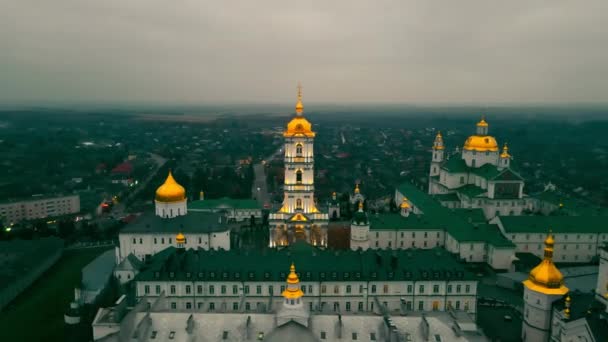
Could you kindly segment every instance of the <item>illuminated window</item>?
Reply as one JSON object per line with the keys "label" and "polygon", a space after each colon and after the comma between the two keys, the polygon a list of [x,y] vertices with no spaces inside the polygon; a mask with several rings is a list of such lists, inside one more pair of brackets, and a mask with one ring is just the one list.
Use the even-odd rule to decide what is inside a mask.
{"label": "illuminated window", "polygon": [[299,157],[302,153],[302,146],[301,144],[297,144],[296,147],[296,153]]}
{"label": "illuminated window", "polygon": [[301,184],[302,182],[302,172],[303,171],[299,170],[297,171],[296,172],[296,183]]}

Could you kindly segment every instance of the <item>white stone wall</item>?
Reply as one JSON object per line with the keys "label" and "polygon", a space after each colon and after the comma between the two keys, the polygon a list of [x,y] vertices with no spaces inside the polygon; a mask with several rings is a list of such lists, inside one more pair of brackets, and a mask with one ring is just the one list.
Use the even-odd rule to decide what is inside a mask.
{"label": "white stone wall", "polygon": [[562,297],[561,295],[547,295],[533,291],[524,286],[524,318],[522,333],[522,339],[525,341],[547,341],[549,336],[548,332],[551,327],[552,303]]}
{"label": "white stone wall", "polygon": [[[467,166],[472,167],[480,167],[486,164],[498,165],[499,152],[479,152],[475,151],[463,150],[462,153],[462,159],[465,160]],[[475,160],[475,165],[473,165],[473,160]]]}
{"label": "white stone wall", "polygon": [[[555,262],[589,262],[594,256],[598,255],[598,247],[608,241],[608,233],[554,233],[555,244],[554,249],[554,256],[553,258]],[[544,256],[544,241],[546,238],[546,233],[506,233],[502,233],[515,244],[517,252],[527,252],[532,253],[541,258]]]}
{"label": "white stone wall", "polygon": [[515,256],[515,247],[509,248],[503,247],[497,248],[489,244],[488,249],[488,258],[487,262],[493,269],[508,270],[510,269],[513,260]]}
{"label": "white stone wall", "polygon": [[373,229],[369,234],[370,248],[384,249],[389,248],[401,249],[416,248],[428,249],[444,245],[444,231],[439,229],[435,230],[385,230]]}
{"label": "white stone wall", "polygon": [[186,215],[187,213],[187,201],[185,198],[183,201],[175,202],[165,202],[155,201],[155,215],[165,218],[171,218],[179,216]]}
{"label": "white stone wall", "polygon": [[79,195],[70,195],[51,198],[42,198],[38,199],[34,198],[23,201],[0,203],[0,217],[6,217],[5,223],[16,223],[23,220],[30,220],[76,213],[80,212],[80,199]]}
{"label": "white stone wall", "polygon": [[[118,263],[132,253],[139,259],[143,261],[146,255],[153,255],[171,246],[178,247],[175,238],[176,233],[120,233],[119,237],[120,253]],[[205,250],[223,248],[221,249],[230,250],[230,235],[229,230],[223,232],[188,234],[186,237],[185,249],[191,249],[201,248]]]}
{"label": "white stone wall", "polygon": [[[304,293],[304,300],[309,309],[317,310],[322,307],[331,311],[335,308],[342,312],[378,311],[375,299],[392,311],[408,308],[408,301],[412,311],[445,311],[449,303],[453,309],[466,310],[475,316],[477,285],[477,281],[351,281],[301,282],[300,286]],[[167,309],[179,311],[188,309],[188,305],[195,310],[210,311],[212,302],[215,311],[223,311],[227,312],[244,310],[248,302],[251,312],[257,308],[278,309],[282,301],[281,291],[286,286],[286,282],[253,282],[215,281],[211,282],[161,281],[139,281],[136,287],[137,297],[149,296],[151,302],[164,291],[167,298]],[[211,294],[211,286],[213,286],[213,294]],[[271,297],[270,286],[273,290]],[[175,303],[174,310],[171,303]],[[222,285],[225,290],[222,294]]]}

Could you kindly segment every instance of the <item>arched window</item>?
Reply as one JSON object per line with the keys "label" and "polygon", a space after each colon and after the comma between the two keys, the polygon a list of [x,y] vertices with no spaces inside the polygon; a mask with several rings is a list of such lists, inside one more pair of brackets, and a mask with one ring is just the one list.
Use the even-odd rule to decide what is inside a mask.
{"label": "arched window", "polygon": [[302,201],[299,197],[297,200],[296,198],[296,209],[302,209]]}
{"label": "arched window", "polygon": [[303,155],[302,154],[302,144],[298,143],[296,146],[296,154],[299,156]]}
{"label": "arched window", "polygon": [[300,170],[296,171],[296,183],[300,184],[301,182],[302,184],[302,172],[303,171]]}

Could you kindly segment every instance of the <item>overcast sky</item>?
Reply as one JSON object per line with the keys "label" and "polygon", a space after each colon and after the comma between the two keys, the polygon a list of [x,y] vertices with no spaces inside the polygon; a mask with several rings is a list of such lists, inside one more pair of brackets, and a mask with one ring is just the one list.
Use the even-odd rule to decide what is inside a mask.
{"label": "overcast sky", "polygon": [[264,103],[289,103],[294,101],[296,83],[302,81],[305,101],[343,104],[365,102],[432,103],[537,103],[608,102],[608,0],[565,1],[431,0],[409,1],[309,0],[299,1],[277,0],[242,1],[224,0],[54,0],[50,1],[0,0],[0,104],[85,103],[139,103],[190,104],[255,102]]}

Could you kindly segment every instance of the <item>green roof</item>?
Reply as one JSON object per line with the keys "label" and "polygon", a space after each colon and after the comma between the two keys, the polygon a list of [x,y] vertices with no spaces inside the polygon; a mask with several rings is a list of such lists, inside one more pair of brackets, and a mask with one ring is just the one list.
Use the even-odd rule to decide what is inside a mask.
{"label": "green roof", "polygon": [[139,281],[155,281],[159,279],[222,281],[285,281],[288,274],[290,265],[294,263],[301,281],[360,281],[375,280],[380,281],[427,280],[459,280],[475,280],[474,275],[465,269],[464,264],[459,262],[453,255],[442,248],[402,250],[333,251],[320,249],[303,242],[299,242],[281,249],[267,249],[247,251],[232,250],[228,251],[222,250],[217,251],[197,249],[180,251],[174,247],[170,247],[153,256],[142,272],[135,279]]}
{"label": "green roof", "polygon": [[194,201],[188,203],[188,210],[208,210],[231,209],[261,209],[261,208],[257,201],[252,199],[234,199],[225,197],[218,199],[209,199]]}
{"label": "green roof", "polygon": [[456,189],[457,192],[466,196],[470,198],[473,198],[478,196],[487,192],[487,190],[477,186],[471,184]]}
{"label": "green roof", "polygon": [[202,212],[197,212],[193,211],[186,214],[172,218],[163,218],[158,216],[151,212],[143,214],[122,229],[121,233],[177,233],[181,232],[185,234],[190,233],[197,233],[220,232],[227,231],[229,228],[226,223],[226,219],[219,214]]}
{"label": "green roof", "polygon": [[608,233],[608,227],[606,223],[605,217],[601,216],[500,216],[499,218],[506,233],[542,233],[546,234],[550,229],[555,233]]}
{"label": "green roof", "polygon": [[498,170],[497,166],[490,164],[485,164],[477,168],[467,166],[465,161],[458,156],[454,156],[447,160],[442,166],[443,169],[451,173],[472,173],[488,180],[494,180],[498,178],[505,177],[505,180],[524,180],[514,169],[511,165],[508,169]]}
{"label": "green roof", "polygon": [[460,202],[460,200],[456,192],[451,192],[453,193],[443,194],[437,194],[433,195],[434,198],[439,201],[444,202],[442,201],[447,201],[451,202],[453,201]]}
{"label": "green roof", "polygon": [[428,221],[430,226],[434,226],[442,228],[455,239],[460,242],[472,242],[485,241],[497,247],[515,247],[509,240],[505,238],[495,226],[483,225],[478,226],[468,222],[467,216],[460,215],[452,210],[443,206],[431,196],[421,190],[412,183],[407,182],[400,185],[397,189],[401,194],[405,195],[414,206],[421,210],[424,216],[424,220]]}
{"label": "green roof", "polygon": [[398,213],[382,213],[380,214],[370,215],[370,230],[411,230],[434,229],[440,230],[442,227],[436,223],[429,221],[425,215],[420,215],[410,214],[407,218]]}
{"label": "green roof", "polygon": [[486,224],[487,220],[483,211],[481,208],[456,208],[451,211],[463,218],[468,222],[475,223],[481,223]]}
{"label": "green roof", "polygon": [[445,162],[442,166],[442,169],[444,169],[452,173],[465,173],[470,171],[470,169],[466,164],[466,163],[463,159],[458,156],[453,156]]}

